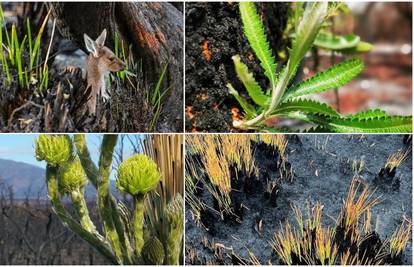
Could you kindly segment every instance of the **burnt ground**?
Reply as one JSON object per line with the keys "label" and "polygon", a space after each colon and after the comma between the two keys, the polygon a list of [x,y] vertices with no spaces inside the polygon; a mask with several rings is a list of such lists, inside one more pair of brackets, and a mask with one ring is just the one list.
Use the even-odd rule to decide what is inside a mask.
{"label": "burnt ground", "polygon": [[[229,81],[240,91],[241,95],[247,96],[242,84],[237,78],[231,57],[239,53],[263,88],[267,87],[266,80],[260,66],[254,59],[253,53],[243,33],[238,7],[237,3],[217,3],[198,2],[196,3],[186,3],[185,13],[186,19],[186,59],[185,63],[186,77],[186,131],[225,132],[232,131],[232,108],[239,107],[234,98],[229,94],[226,85]],[[287,10],[287,5],[283,3],[260,3],[258,10],[263,15],[265,27],[271,33],[272,39],[269,39],[272,48],[277,49],[283,45],[281,35],[284,28]],[[233,112],[237,115],[236,109]]]}
{"label": "burnt ground", "polygon": [[0,103],[1,107],[0,126],[0,132],[144,132],[151,131],[148,126],[152,116],[152,110],[149,104],[145,102],[145,93],[148,88],[137,89],[116,79],[112,83],[109,101],[105,102],[101,100],[98,104],[96,116],[88,114],[86,104],[89,97],[85,82],[82,77],[82,70],[77,68],[72,71],[54,69],[50,70],[50,85],[48,89],[40,91],[37,86],[32,86],[28,89],[17,86],[7,86],[0,77]]}
{"label": "burnt ground", "polygon": [[[360,179],[372,189],[376,188],[375,196],[381,196],[381,203],[372,209],[372,224],[382,239],[390,236],[401,223],[403,216],[412,219],[412,157],[411,152],[407,158],[397,169],[395,177],[391,182],[378,178],[378,174],[385,163],[389,155],[409,146],[403,142],[404,135],[290,135],[286,154],[295,174],[293,182],[283,181],[276,199],[276,207],[272,206],[268,199],[264,197],[263,181],[268,177],[274,178],[278,176],[275,166],[275,159],[270,158],[266,151],[259,146],[255,153],[255,158],[260,171],[259,179],[254,194],[238,194],[245,207],[241,224],[230,221],[221,221],[217,215],[204,213],[202,221],[208,225],[208,232],[204,226],[197,226],[193,220],[190,211],[186,209],[186,264],[223,264],[238,263],[231,256],[232,252],[244,259],[249,259],[249,249],[263,265],[269,262],[276,264],[281,263],[269,244],[269,240],[273,237],[280,227],[280,222],[289,221],[295,225],[291,204],[295,204],[305,213],[308,202],[312,205],[319,201],[324,205],[323,225],[334,225],[334,220],[338,217],[343,200],[346,196],[353,175],[352,160],[364,160],[364,168]],[[412,241],[410,240],[404,253],[403,264],[411,264],[412,252]],[[214,207],[211,195],[205,190],[200,190],[199,198],[209,206]],[[216,258],[211,248],[212,244],[222,244],[225,248],[220,250],[223,257]],[[261,219],[263,228],[260,233],[254,228]]]}

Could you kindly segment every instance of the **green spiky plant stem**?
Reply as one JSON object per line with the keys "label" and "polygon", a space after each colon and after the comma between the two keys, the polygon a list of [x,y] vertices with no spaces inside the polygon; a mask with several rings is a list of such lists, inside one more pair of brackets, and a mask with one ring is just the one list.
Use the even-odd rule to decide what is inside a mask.
{"label": "green spiky plant stem", "polygon": [[100,237],[93,234],[84,229],[81,225],[71,218],[71,216],[69,215],[61,202],[59,197],[57,175],[58,167],[47,164],[46,171],[46,179],[48,194],[48,196],[52,204],[54,210],[57,215],[64,224],[74,232],[85,240],[91,245],[97,249],[107,260],[113,264],[120,264],[117,257],[114,254],[108,242],[103,242]]}
{"label": "green spiky plant stem", "polygon": [[143,222],[144,218],[144,204],[145,196],[141,194],[137,194],[139,195],[134,196],[134,227],[135,249],[135,253],[140,256],[143,247],[144,245]]}
{"label": "green spiky plant stem", "polygon": [[[71,199],[74,206],[74,208],[78,215],[80,219],[80,223],[85,230],[98,236],[99,235],[94,224],[90,218],[85,199],[84,194],[80,189],[71,192]],[[104,240],[103,237],[100,237],[101,240]]]}
{"label": "green spiky plant stem", "polygon": [[86,139],[85,135],[81,134],[78,134],[74,136],[74,143],[76,147],[76,151],[79,158],[81,162],[83,169],[84,169],[89,181],[90,181],[96,189],[98,186],[98,182],[99,171],[95,164],[93,162],[86,144]]}
{"label": "green spiky plant stem", "polygon": [[114,220],[113,213],[116,212],[111,202],[111,197],[109,191],[109,178],[111,170],[113,154],[117,141],[118,135],[104,135],[101,147],[101,154],[99,162],[99,168],[100,178],[98,181],[98,204],[106,234],[111,241],[116,255],[121,258],[127,263],[132,263],[131,255],[128,247],[125,242],[120,242],[120,238],[124,237],[124,233],[118,233]]}
{"label": "green spiky plant stem", "polygon": [[[114,147],[116,144],[116,136],[112,136],[106,135],[102,143],[102,152],[105,151],[105,156],[101,156],[100,163],[101,170],[105,171],[107,179],[105,181],[98,183],[100,171],[93,162],[86,144],[86,136],[79,134],[74,136],[74,142],[78,156],[84,169],[89,181],[97,188],[98,193],[101,192],[101,197],[98,197],[98,203],[105,205],[105,201],[109,201],[109,205],[105,208],[112,211],[109,213],[108,211],[104,211],[106,218],[112,232],[112,234],[121,244],[124,257],[127,263],[134,263],[135,261],[132,256],[133,252],[125,226],[122,221],[121,217],[118,210],[116,201],[109,193],[109,180],[110,166],[112,162],[112,156]],[[115,235],[115,230],[117,233],[117,239]]]}
{"label": "green spiky plant stem", "polygon": [[113,135],[105,135],[101,147],[101,155],[99,163],[99,170],[93,162],[86,144],[86,137],[82,134],[74,135],[74,143],[76,147],[76,151],[82,166],[89,180],[97,190],[98,194],[97,200],[99,209],[104,225],[104,229],[107,236],[115,246],[115,250],[118,250],[117,257],[122,256],[124,264],[131,264],[135,262],[132,256],[133,252],[129,239],[117,207],[116,201],[109,193],[109,178],[112,160],[113,151],[117,141],[117,136]]}
{"label": "green spiky plant stem", "polygon": [[179,265],[180,260],[180,256],[182,253],[182,245],[181,247],[183,236],[183,226],[182,221],[184,220],[183,216],[184,212],[183,207],[183,199],[180,194],[177,193],[166,208],[165,214],[168,220],[169,227],[169,231],[167,239],[166,251],[165,260],[165,264],[170,265]]}

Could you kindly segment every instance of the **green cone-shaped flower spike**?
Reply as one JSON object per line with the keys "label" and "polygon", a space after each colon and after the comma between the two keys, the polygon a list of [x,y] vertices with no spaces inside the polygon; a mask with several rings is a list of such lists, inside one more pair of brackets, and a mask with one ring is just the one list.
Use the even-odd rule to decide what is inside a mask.
{"label": "green cone-shaped flower spike", "polygon": [[164,260],[165,254],[163,245],[159,239],[157,237],[153,236],[154,237],[151,237],[147,240],[146,241],[142,250],[142,256],[145,264],[158,265],[162,265]]}
{"label": "green cone-shaped flower spike", "polygon": [[61,166],[59,172],[59,180],[58,182],[59,190],[62,195],[69,194],[74,191],[80,189],[84,188],[88,182],[86,174],[78,157]]}
{"label": "green cone-shaped flower spike", "polygon": [[147,156],[142,154],[138,154],[133,156],[121,163],[118,170],[117,185],[118,189],[122,191],[130,194],[135,196],[140,194],[143,195],[152,190],[155,189],[160,180],[161,175],[155,162]]}
{"label": "green cone-shaped flower spike", "polygon": [[69,160],[72,155],[72,143],[69,136],[65,135],[49,135],[43,134],[36,140],[35,147],[35,152],[37,160],[41,161],[44,160],[52,166],[56,166],[61,164]]}
{"label": "green cone-shaped flower spike", "polygon": [[183,234],[184,224],[184,220],[183,199],[180,194],[177,193],[167,206],[164,211],[165,216],[170,228],[168,236],[166,242],[166,260],[165,264],[170,265],[179,265],[180,253],[182,245]]}

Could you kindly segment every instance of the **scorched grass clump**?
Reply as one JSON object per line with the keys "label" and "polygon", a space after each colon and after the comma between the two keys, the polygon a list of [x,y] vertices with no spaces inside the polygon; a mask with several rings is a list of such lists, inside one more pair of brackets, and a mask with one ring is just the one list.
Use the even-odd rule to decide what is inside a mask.
{"label": "scorched grass clump", "polygon": [[293,265],[366,265],[393,264],[403,264],[402,256],[410,236],[412,223],[409,219],[404,218],[403,223],[395,231],[391,237],[382,239],[376,229],[372,229],[371,209],[379,203],[380,199],[373,196],[374,192],[354,179],[351,183],[348,193],[334,226],[324,227],[322,223],[323,206],[318,202],[313,208],[308,208],[307,220],[304,220],[301,212],[297,207],[293,207],[297,224],[297,227],[292,227],[288,221],[281,228],[271,242],[271,246],[284,264]]}
{"label": "scorched grass clump", "polygon": [[[287,142],[286,138],[282,135],[202,135],[200,136],[189,136],[186,140],[187,145],[186,168],[186,199],[190,206],[196,220],[203,222],[203,213],[209,213],[218,214],[222,220],[226,220],[235,221],[241,223],[243,216],[244,207],[242,194],[253,195],[260,191],[262,184],[259,164],[255,159],[255,150],[260,149],[269,150],[269,156],[274,159],[275,167],[285,170],[287,160],[285,153]],[[268,198],[275,200],[277,195],[279,181],[274,181],[274,179],[267,179],[264,194]],[[213,205],[208,205],[200,201],[197,196],[204,187],[212,195],[214,200]],[[282,171],[284,174],[289,172]]]}

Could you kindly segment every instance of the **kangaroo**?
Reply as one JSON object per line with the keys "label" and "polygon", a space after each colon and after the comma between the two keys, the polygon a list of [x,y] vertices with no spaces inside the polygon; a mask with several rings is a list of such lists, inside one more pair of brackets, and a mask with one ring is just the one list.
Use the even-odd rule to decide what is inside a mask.
{"label": "kangaroo", "polygon": [[108,96],[106,90],[105,76],[112,72],[122,71],[125,66],[124,62],[115,56],[115,55],[109,48],[104,45],[107,33],[105,28],[95,41],[86,34],[84,34],[84,39],[86,48],[89,54],[86,60],[86,71],[87,89],[91,88],[91,95],[87,103],[88,107],[89,113],[93,115],[96,113],[96,107],[98,94],[99,94],[106,99]]}

